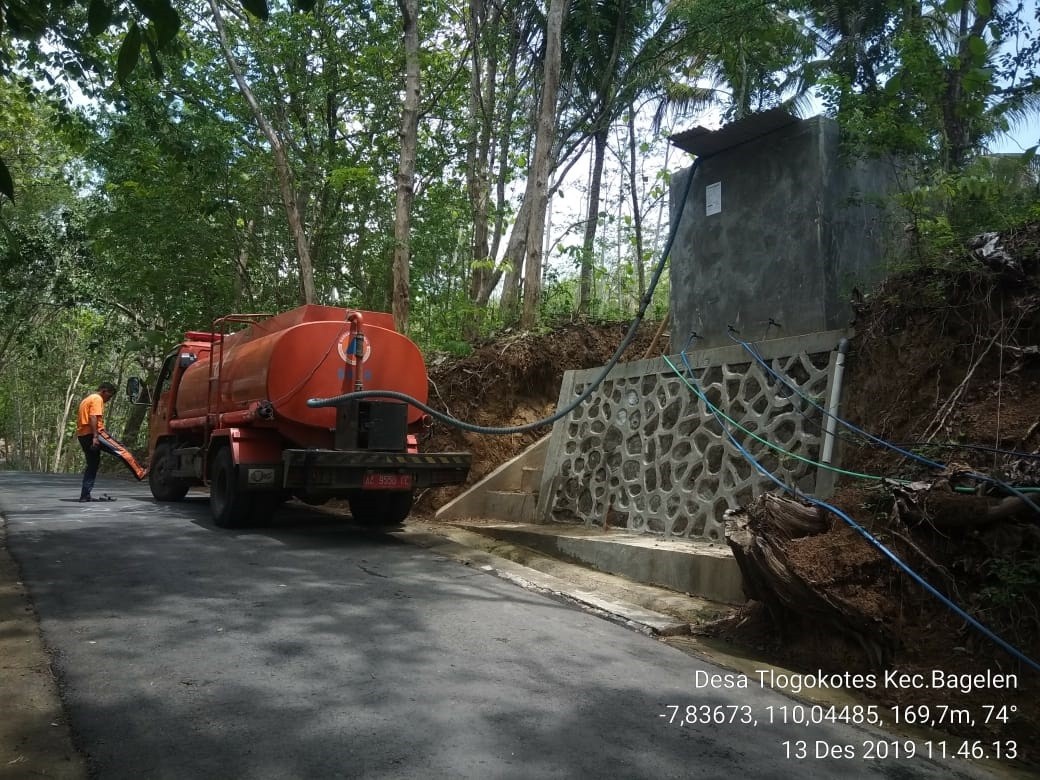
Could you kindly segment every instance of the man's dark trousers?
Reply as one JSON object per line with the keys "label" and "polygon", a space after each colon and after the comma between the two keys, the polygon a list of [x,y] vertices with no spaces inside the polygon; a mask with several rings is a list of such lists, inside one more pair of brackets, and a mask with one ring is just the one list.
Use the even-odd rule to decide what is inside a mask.
{"label": "man's dark trousers", "polygon": [[89,499],[93,488],[100,465],[101,455],[100,447],[93,446],[93,433],[77,437],[84,452],[86,459],[86,467],[83,474],[80,499]]}

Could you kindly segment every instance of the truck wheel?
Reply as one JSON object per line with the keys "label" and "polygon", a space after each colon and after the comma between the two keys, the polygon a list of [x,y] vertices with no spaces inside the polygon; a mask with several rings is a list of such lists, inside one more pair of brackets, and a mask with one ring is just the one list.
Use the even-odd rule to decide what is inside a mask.
{"label": "truck wheel", "polygon": [[251,496],[239,487],[236,477],[236,469],[229,447],[224,446],[218,450],[212,466],[210,491],[211,491],[210,501],[211,513],[215,524],[222,528],[241,528],[248,525],[253,502]]}
{"label": "truck wheel", "polygon": [[367,525],[394,526],[403,524],[411,510],[413,502],[413,492],[391,491],[352,491],[348,498],[352,517],[358,523]]}
{"label": "truck wheel", "polygon": [[149,485],[153,496],[156,500],[165,502],[178,501],[184,498],[188,491],[190,486],[187,481],[172,476],[174,444],[169,441],[159,443],[152,455],[149,466]]}

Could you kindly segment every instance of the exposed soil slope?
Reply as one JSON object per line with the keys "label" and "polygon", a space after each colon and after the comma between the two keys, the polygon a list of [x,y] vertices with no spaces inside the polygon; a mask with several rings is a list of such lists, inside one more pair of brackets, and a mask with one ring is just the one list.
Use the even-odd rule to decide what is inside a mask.
{"label": "exposed soil slope", "polygon": [[[1040,225],[999,237],[1004,254],[996,262],[972,251],[949,260],[948,267],[920,269],[895,276],[858,304],[844,404],[845,416],[861,428],[933,461],[950,465],[947,473],[970,471],[1020,486],[1040,485]],[[1007,492],[977,479],[939,476],[936,470],[850,435],[842,445],[843,466],[864,473],[939,483],[930,491],[913,497],[909,508],[899,488],[844,478],[833,501],[934,586],[979,621],[1034,660],[1040,659],[1040,528],[1037,515],[1028,511],[992,522],[985,519]],[[1037,701],[1040,677],[939,603],[845,523],[835,520],[828,533],[792,540],[786,549],[794,566],[820,588],[855,604],[892,634],[887,667],[926,672],[939,668],[951,673],[1018,672],[1017,691],[985,689],[965,694],[929,691],[887,692],[887,702],[972,707],[977,714],[984,705],[1009,704],[1018,708],[1007,723],[989,723],[985,728],[948,724],[948,730],[972,739],[1017,738],[1022,759],[1039,762],[1040,710]],[[783,643],[777,642],[768,620],[752,604],[717,631],[780,656],[797,669],[866,669],[867,657],[855,643],[834,638],[818,623],[796,617]],[[975,487],[980,495],[953,494],[950,483]]]}
{"label": "exposed soil slope", "polygon": [[[609,361],[627,333],[630,324],[566,323],[547,332],[523,332],[510,334],[479,345],[467,357],[431,356],[428,360],[431,405],[462,421],[486,427],[509,427],[522,425],[546,418],[556,410],[562,378],[566,371],[598,367]],[[416,507],[419,513],[432,511],[551,431],[551,425],[523,433],[503,435],[474,434],[438,422],[431,440],[422,446],[426,451],[465,451],[473,453],[473,466],[465,486],[440,489],[423,494]],[[661,322],[644,322],[620,359],[626,362],[668,353],[668,332],[659,333]]]}

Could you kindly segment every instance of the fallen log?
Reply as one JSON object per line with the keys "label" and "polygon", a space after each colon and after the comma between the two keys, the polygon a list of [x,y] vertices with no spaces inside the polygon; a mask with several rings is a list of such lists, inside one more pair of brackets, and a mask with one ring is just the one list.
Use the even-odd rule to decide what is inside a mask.
{"label": "fallen log", "polygon": [[911,526],[926,524],[940,530],[981,528],[996,523],[1037,514],[1021,497],[1013,496],[1003,498],[954,492],[945,484],[938,482],[934,484],[918,483],[890,488],[896,500],[893,506],[893,520]]}

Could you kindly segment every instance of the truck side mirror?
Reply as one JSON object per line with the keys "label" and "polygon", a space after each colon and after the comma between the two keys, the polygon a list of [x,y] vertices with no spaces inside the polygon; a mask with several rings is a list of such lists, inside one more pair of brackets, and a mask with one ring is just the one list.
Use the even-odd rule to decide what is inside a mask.
{"label": "truck side mirror", "polygon": [[127,379],[126,392],[131,403],[137,405],[150,405],[149,393],[146,387],[138,377],[131,377]]}

